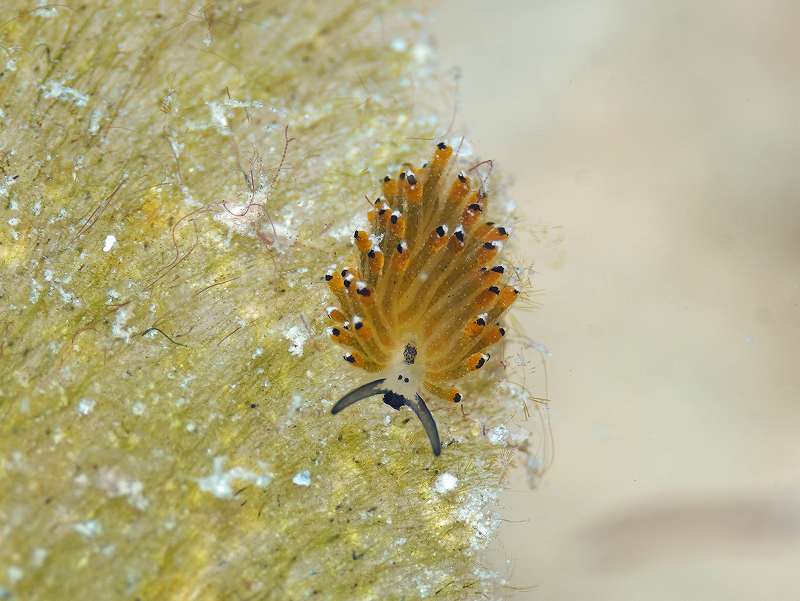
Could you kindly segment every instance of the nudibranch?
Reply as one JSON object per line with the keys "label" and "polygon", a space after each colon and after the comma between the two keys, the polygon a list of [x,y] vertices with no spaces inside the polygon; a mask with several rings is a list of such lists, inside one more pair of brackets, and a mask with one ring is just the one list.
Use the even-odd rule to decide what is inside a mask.
{"label": "nudibranch", "polygon": [[439,142],[430,162],[418,167],[406,163],[396,177],[384,177],[381,194],[368,212],[370,231],[356,230],[352,239],[359,253],[356,266],[328,271],[325,278],[338,306],[327,307],[327,316],[333,323],[327,332],[334,341],[346,347],[343,360],[374,375],[374,379],[350,391],[331,408],[334,415],[363,398],[381,395],[384,403],[397,410],[406,405],[419,417],[436,456],[442,451],[437,427],[424,399],[430,394],[451,402],[462,402],[462,393],[451,383],[484,366],[490,358],[487,349],[502,339],[506,331],[498,321],[517,298],[520,290],[501,281],[506,268],[496,260],[511,229],[485,220],[488,198],[483,186],[468,174],[456,169],[452,146]]}

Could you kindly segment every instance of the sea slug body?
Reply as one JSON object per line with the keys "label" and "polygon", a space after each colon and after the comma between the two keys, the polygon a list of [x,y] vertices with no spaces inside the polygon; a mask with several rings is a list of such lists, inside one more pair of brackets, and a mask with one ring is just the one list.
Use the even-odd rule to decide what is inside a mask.
{"label": "sea slug body", "polygon": [[344,361],[375,375],[374,379],[352,390],[333,406],[334,414],[362,399],[381,394],[385,403],[396,409],[406,405],[419,417],[436,456],[442,452],[438,429],[424,399],[430,394],[456,403],[462,401],[462,393],[451,383],[484,366],[491,357],[487,349],[501,340],[507,331],[498,321],[519,296],[518,288],[501,283],[506,267],[496,262],[511,229],[483,219],[489,199],[482,187],[463,171],[451,176],[453,147],[439,142],[430,162],[418,167],[406,164],[397,177],[384,177],[382,195],[376,198],[368,215],[371,231],[356,230],[352,238],[359,254],[355,266],[330,271],[324,276],[338,305],[327,308],[330,338],[345,347]]}

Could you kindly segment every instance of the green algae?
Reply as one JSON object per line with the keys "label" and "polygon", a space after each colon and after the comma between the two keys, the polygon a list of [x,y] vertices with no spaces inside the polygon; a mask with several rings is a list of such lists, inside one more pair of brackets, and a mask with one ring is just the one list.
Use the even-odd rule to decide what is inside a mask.
{"label": "green algae", "polygon": [[486,374],[470,391],[483,400],[469,419],[454,406],[435,406],[446,451],[434,459],[419,425],[377,403],[356,409],[345,419],[330,419],[330,404],[357,379],[324,336],[325,269],[348,260],[353,223],[365,220],[364,194],[375,194],[380,176],[404,160],[425,156],[445,128],[420,98],[435,88],[415,13],[393,3],[257,3],[75,2],[38,6],[12,0],[0,24],[0,203],[3,219],[0,237],[0,599],[347,599],[484,598],[495,593],[498,580],[481,566],[479,552],[497,524],[492,508],[510,459],[506,446],[486,439],[484,425],[503,423],[526,399],[490,384],[503,373]]}

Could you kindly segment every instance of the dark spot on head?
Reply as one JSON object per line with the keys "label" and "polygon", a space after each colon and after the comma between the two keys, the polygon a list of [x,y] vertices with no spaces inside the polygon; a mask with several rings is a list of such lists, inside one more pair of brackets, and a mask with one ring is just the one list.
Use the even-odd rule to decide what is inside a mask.
{"label": "dark spot on head", "polygon": [[404,360],[405,364],[413,365],[417,354],[417,350],[415,346],[409,343],[405,347],[403,352]]}
{"label": "dark spot on head", "polygon": [[250,405],[249,405],[251,409],[253,409],[257,408],[257,404],[255,403],[250,403]]}
{"label": "dark spot on head", "polygon": [[408,377],[404,377],[403,380],[406,384],[407,383],[409,382],[409,378]]}
{"label": "dark spot on head", "polygon": [[398,375],[398,381],[402,381],[403,377],[402,375]]}

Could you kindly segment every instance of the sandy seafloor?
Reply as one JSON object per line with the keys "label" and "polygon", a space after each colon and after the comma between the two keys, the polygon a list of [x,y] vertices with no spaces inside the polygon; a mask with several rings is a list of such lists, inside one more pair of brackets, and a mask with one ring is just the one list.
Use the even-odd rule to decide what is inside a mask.
{"label": "sandy seafloor", "polygon": [[446,0],[436,12],[435,32],[443,65],[461,67],[460,97],[456,122],[477,151],[517,178],[512,191],[526,222],[557,227],[558,237],[536,259],[539,310],[521,315],[531,335],[549,348],[548,372],[556,453],[554,465],[537,490],[529,491],[521,473],[511,482],[503,510],[505,522],[491,560],[517,590],[513,600],[800,600],[800,366],[800,41],[800,4],[789,1],[579,1]]}

